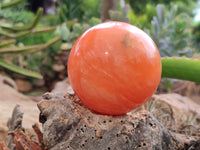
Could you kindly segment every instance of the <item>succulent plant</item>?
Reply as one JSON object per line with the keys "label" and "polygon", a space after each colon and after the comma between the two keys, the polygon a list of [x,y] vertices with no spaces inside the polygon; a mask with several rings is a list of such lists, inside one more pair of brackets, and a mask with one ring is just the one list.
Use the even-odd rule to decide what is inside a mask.
{"label": "succulent plant", "polygon": [[156,6],[157,16],[154,16],[152,21],[151,22],[153,29],[152,33],[152,37],[155,42],[157,45],[160,52],[161,56],[184,56],[191,57],[193,53],[193,50],[191,46],[192,45],[191,40],[191,32],[189,27],[190,19],[188,15],[184,13],[177,15],[177,11],[178,9],[177,5],[172,5],[170,11],[168,12],[167,13],[163,5],[160,4]]}
{"label": "succulent plant", "polygon": [[[33,20],[29,23],[24,25],[25,24],[13,24],[8,22],[4,20],[0,20],[0,67],[2,67],[17,73],[27,76],[35,78],[42,78],[42,76],[38,73],[30,71],[21,67],[17,66],[6,60],[6,54],[13,54],[30,53],[37,52],[45,49],[60,40],[60,38],[56,37],[50,40],[43,44],[38,45],[24,46],[18,46],[16,42],[19,38],[38,32],[49,32],[47,31],[52,29],[50,27],[48,30],[44,29],[35,30],[35,28],[39,21],[43,13],[43,9],[39,8]],[[0,4],[2,9],[5,8],[13,6],[24,1],[25,0],[15,0],[9,2]]]}

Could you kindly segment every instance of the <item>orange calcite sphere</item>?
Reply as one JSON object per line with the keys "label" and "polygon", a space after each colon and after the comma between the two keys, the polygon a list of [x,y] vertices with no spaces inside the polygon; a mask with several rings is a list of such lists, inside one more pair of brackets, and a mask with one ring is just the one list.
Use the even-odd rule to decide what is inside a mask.
{"label": "orange calcite sphere", "polygon": [[70,53],[68,64],[68,74],[71,85],[76,94],[85,105],[96,112],[108,115],[121,115],[131,111],[139,107],[147,101],[154,93],[160,81],[161,75],[161,59],[157,47],[149,36],[144,32],[138,28],[127,23],[112,21],[111,22],[101,23],[91,28],[81,35],[74,45]]}

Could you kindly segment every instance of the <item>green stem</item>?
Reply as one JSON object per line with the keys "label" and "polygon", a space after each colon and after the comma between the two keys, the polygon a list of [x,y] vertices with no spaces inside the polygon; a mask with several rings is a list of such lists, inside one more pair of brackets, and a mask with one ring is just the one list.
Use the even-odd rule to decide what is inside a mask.
{"label": "green stem", "polygon": [[[0,35],[2,35],[8,38],[20,38],[25,36],[29,34],[42,33],[52,32],[56,30],[56,28],[60,26],[59,24],[58,26],[50,27],[44,27],[42,28],[29,30],[25,31],[20,31],[19,29],[19,32],[13,33],[14,32],[9,32],[6,30],[4,30],[0,29]],[[0,23],[0,27],[5,27],[3,28],[11,29],[11,25],[9,24],[5,24],[1,22]],[[75,20],[71,20],[66,23],[67,27],[71,27],[75,22]]]}
{"label": "green stem", "polygon": [[32,71],[22,68],[19,67],[15,65],[7,63],[7,62],[1,59],[0,60],[0,66],[12,71],[26,76],[39,79],[42,79],[42,75],[38,73]]}
{"label": "green stem", "polygon": [[28,46],[20,47],[8,47],[0,49],[0,54],[3,53],[1,54],[8,53],[15,53],[19,54],[20,53],[31,53],[40,51],[44,50],[48,48],[57,42],[61,40],[59,37],[54,37],[54,38],[50,40],[43,44],[37,45]]}
{"label": "green stem", "polygon": [[[16,42],[16,40],[14,39],[12,39],[10,40],[1,41],[0,44],[0,48],[7,47],[8,46],[12,44],[15,44]],[[0,49],[0,50],[1,50],[2,49]]]}
{"label": "green stem", "polygon": [[0,30],[0,35],[2,35],[8,38],[20,38],[25,36],[29,34],[42,33],[52,32],[55,31],[55,30],[57,26],[55,27],[51,27],[36,29],[31,30],[33,31],[29,30],[31,31],[27,30],[29,31],[22,31],[15,33],[8,32],[4,30]]}
{"label": "green stem", "polygon": [[31,34],[40,33],[46,33],[55,31],[58,26],[53,26],[55,27],[46,27],[35,29],[32,30]]}
{"label": "green stem", "polygon": [[11,28],[13,25],[11,23],[1,22],[0,23],[0,27],[5,28]]}
{"label": "green stem", "polygon": [[[52,32],[56,30],[56,28],[61,26],[62,25],[59,25],[51,27],[46,27],[35,29],[32,30],[31,34],[37,33],[41,33],[46,32],[44,33],[48,32]],[[77,23],[76,22],[75,18],[74,20],[69,20],[71,21],[66,22],[66,25],[69,29],[73,24]]]}
{"label": "green stem", "polygon": [[34,45],[30,46],[18,47],[8,47],[0,49],[0,53],[18,53],[16,54],[23,53],[31,51],[29,50],[37,49],[43,46],[41,45]]}
{"label": "green stem", "polygon": [[2,30],[0,30],[0,35],[4,36],[8,38],[14,38],[15,39],[23,37],[31,33],[31,31],[23,31],[16,33],[12,33]]}
{"label": "green stem", "polygon": [[32,22],[29,24],[22,26],[17,26],[17,25],[12,27],[13,30],[18,31],[30,30],[34,28],[38,23],[43,13],[43,8],[39,8],[37,11],[36,15]]}
{"label": "green stem", "polygon": [[30,30],[34,28],[36,26],[40,19],[43,13],[43,9],[41,8],[39,8],[34,19],[33,19],[31,23],[21,26],[17,25],[14,25],[7,23],[0,22],[0,26],[3,28],[15,31],[21,31]]}
{"label": "green stem", "polygon": [[29,52],[31,53],[38,52],[44,50],[48,48],[54,44],[62,40],[61,39],[60,37],[54,37],[54,38],[50,40],[44,44],[41,44],[43,45],[39,48],[34,50],[34,49]]}
{"label": "green stem", "polygon": [[13,0],[11,1],[6,3],[2,3],[0,4],[1,8],[5,8],[10,7],[22,2],[27,1],[25,0]]}
{"label": "green stem", "polygon": [[165,57],[161,59],[162,65],[162,77],[173,78],[184,80],[187,80],[196,82],[200,82],[200,59],[196,58],[177,57],[176,57]]}

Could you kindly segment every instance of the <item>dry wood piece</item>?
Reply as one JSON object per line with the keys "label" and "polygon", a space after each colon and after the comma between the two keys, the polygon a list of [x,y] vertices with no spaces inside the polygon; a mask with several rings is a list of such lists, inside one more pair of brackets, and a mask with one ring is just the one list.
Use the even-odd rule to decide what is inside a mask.
{"label": "dry wood piece", "polygon": [[23,113],[21,110],[19,105],[16,105],[14,109],[13,108],[12,116],[13,117],[9,118],[7,125],[9,129],[8,137],[8,141],[7,146],[0,140],[0,150],[47,150],[43,142],[43,135],[39,128],[39,126],[38,124],[34,124],[33,126],[34,132],[35,130],[36,135],[31,135],[26,134],[24,129],[22,126]]}
{"label": "dry wood piece", "polygon": [[[21,110],[19,105],[16,105],[13,110],[12,117],[10,118],[9,119],[7,123],[7,126],[9,130],[9,132],[13,132],[18,129],[23,129],[22,125],[23,113]],[[7,147],[11,149],[12,150],[16,149],[15,148],[14,141],[14,137],[10,135],[8,135],[8,140]]]}
{"label": "dry wood piece", "polygon": [[191,137],[187,139],[187,137],[174,134],[165,129],[149,112],[143,111],[137,113],[120,116],[111,116],[101,115],[93,112],[83,105],[78,98],[74,95],[68,94],[64,96],[51,93],[47,93],[43,96],[43,100],[39,102],[38,106],[41,112],[40,115],[40,122],[43,123],[43,135],[44,143],[47,148],[51,150],[68,150],[66,149],[75,150],[83,149],[88,150],[131,150],[135,149],[140,150],[159,150],[161,149],[166,150],[187,149],[189,148],[200,149],[200,145],[199,138]]}

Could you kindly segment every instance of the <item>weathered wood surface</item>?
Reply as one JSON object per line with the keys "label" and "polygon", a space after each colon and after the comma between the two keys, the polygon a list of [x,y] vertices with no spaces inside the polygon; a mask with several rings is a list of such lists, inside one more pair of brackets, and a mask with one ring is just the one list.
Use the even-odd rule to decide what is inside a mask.
{"label": "weathered wood surface", "polygon": [[141,111],[133,114],[129,114],[122,116],[109,116],[97,114],[91,111],[85,107],[75,95],[68,94],[64,96],[62,94],[58,95],[51,93],[46,93],[43,97],[42,101],[37,104],[40,110],[40,122],[43,123],[43,133],[44,143],[46,147],[50,150],[68,150],[66,149],[75,150],[134,150],[132,149],[141,150],[161,150],[192,149],[200,149],[200,137],[188,137],[185,135],[183,135],[172,133],[167,130],[149,113],[145,111]]}
{"label": "weathered wood surface", "polygon": [[[11,118],[8,119],[7,126],[10,132],[12,132],[16,130],[17,129],[22,129],[23,127],[22,128],[23,113],[21,110],[19,105],[16,105],[13,110],[13,112]],[[11,150],[15,150],[14,139],[14,137],[10,135],[8,135],[7,147]]]}

